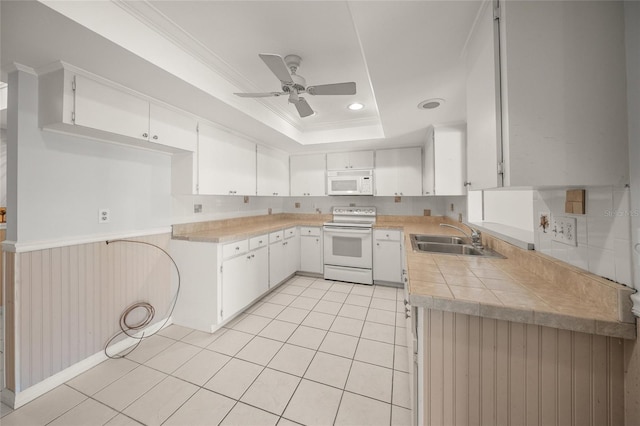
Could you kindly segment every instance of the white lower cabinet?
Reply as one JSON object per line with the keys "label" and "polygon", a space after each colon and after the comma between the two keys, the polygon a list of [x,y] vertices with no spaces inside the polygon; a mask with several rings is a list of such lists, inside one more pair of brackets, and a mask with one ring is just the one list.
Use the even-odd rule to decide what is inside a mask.
{"label": "white lower cabinet", "polygon": [[304,272],[322,274],[323,272],[323,252],[322,229],[319,227],[300,227],[300,271]]}
{"label": "white lower cabinet", "polygon": [[269,289],[268,274],[269,267],[268,260],[268,249],[266,245],[266,236],[253,238],[263,238],[265,244],[249,250],[250,240],[244,240],[238,243],[227,244],[223,248],[223,257],[226,252],[232,253],[237,252],[241,253],[223,261],[222,265],[221,294],[221,306],[220,317],[223,322],[233,316],[263,294]]}
{"label": "white lower cabinet", "polygon": [[274,287],[300,269],[300,242],[296,228],[289,228],[283,231],[272,232],[269,236],[269,286]]}
{"label": "white lower cabinet", "polygon": [[301,258],[300,251],[300,238],[297,231],[297,228],[290,228],[285,231],[284,251],[285,259],[285,278],[289,277],[300,269],[300,262]]}
{"label": "white lower cabinet", "polygon": [[402,232],[398,230],[382,229],[375,229],[373,234],[374,238],[373,263],[373,278],[375,282],[402,283]]}
{"label": "white lower cabinet", "polygon": [[[171,240],[170,252],[176,263],[180,272],[180,291],[172,317],[175,324],[208,332],[214,331],[223,322],[233,317],[269,290],[269,258],[268,235],[264,234],[247,239],[225,244],[179,240]],[[174,278],[177,286],[177,274]]]}

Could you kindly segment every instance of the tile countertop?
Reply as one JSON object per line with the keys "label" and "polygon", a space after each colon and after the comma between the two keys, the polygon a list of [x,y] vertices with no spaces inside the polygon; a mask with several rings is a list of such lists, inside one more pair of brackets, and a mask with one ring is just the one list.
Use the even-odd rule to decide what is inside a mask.
{"label": "tile countertop", "polygon": [[260,234],[272,232],[294,226],[321,226],[326,222],[331,220],[332,215],[314,214],[276,214],[274,215],[256,216],[214,221],[173,225],[173,234],[171,238],[191,241],[221,243],[236,241]]}
{"label": "tile countertop", "polygon": [[[604,279],[535,251],[524,250],[483,232],[483,244],[508,258],[501,259],[413,252],[410,242],[410,234],[433,234],[460,235],[456,230],[438,226],[443,222],[453,224],[458,222],[442,217],[404,216],[378,216],[375,228],[388,228],[404,230],[409,281],[408,286],[410,302],[415,306],[473,315],[489,318],[539,325],[627,339],[636,339],[636,323],[631,311],[630,288]],[[294,226],[320,226],[331,219],[331,215],[309,214],[278,214],[198,223],[174,225],[173,238],[192,241],[225,243]]]}
{"label": "tile countertop", "polygon": [[[410,234],[436,234],[461,235],[455,229],[439,227],[439,223],[388,223],[391,225],[401,226],[404,232],[409,280],[409,293],[410,303],[415,306],[479,316],[489,318],[551,327],[607,336],[636,340],[636,323],[631,311],[630,296],[633,290],[537,252],[519,248],[483,232],[483,244],[508,258],[502,259],[414,252],[410,242]],[[443,220],[454,225],[452,220]]]}

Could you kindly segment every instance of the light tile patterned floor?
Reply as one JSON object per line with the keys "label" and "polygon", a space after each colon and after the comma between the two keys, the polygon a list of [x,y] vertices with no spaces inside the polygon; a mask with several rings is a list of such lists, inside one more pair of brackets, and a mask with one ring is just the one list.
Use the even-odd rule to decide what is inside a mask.
{"label": "light tile patterned floor", "polygon": [[106,361],[14,412],[2,406],[2,425],[161,425],[367,425],[410,425],[408,357],[401,290],[386,287],[355,285],[296,276],[272,292],[213,335],[174,325],[145,341],[126,359]]}

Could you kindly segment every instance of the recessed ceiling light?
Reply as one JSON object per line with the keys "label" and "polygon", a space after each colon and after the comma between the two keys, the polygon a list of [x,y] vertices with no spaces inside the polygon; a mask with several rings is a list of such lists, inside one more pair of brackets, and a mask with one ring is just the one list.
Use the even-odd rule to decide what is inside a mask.
{"label": "recessed ceiling light", "polygon": [[421,102],[418,104],[418,108],[421,109],[434,109],[440,107],[445,101],[444,99],[438,98],[432,98],[434,99],[429,99]]}
{"label": "recessed ceiling light", "polygon": [[364,105],[360,103],[353,103],[349,105],[348,104],[348,109],[355,111],[360,110],[364,108]]}

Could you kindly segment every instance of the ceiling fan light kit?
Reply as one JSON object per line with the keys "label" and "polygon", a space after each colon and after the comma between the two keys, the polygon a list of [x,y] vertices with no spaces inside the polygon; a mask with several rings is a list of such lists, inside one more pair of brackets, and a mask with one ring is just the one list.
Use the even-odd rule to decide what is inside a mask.
{"label": "ceiling fan light kit", "polygon": [[277,97],[283,95],[288,95],[288,102],[294,104],[300,116],[304,118],[315,114],[313,110],[306,100],[298,94],[307,93],[314,96],[319,95],[356,95],[356,82],[350,82],[320,85],[314,86],[306,86],[306,80],[297,73],[301,60],[300,56],[296,55],[288,55],[283,59],[281,56],[273,54],[259,54],[259,56],[276,77],[280,80],[282,92],[246,93],[233,93],[240,97],[250,97],[254,98],[269,97]]}

